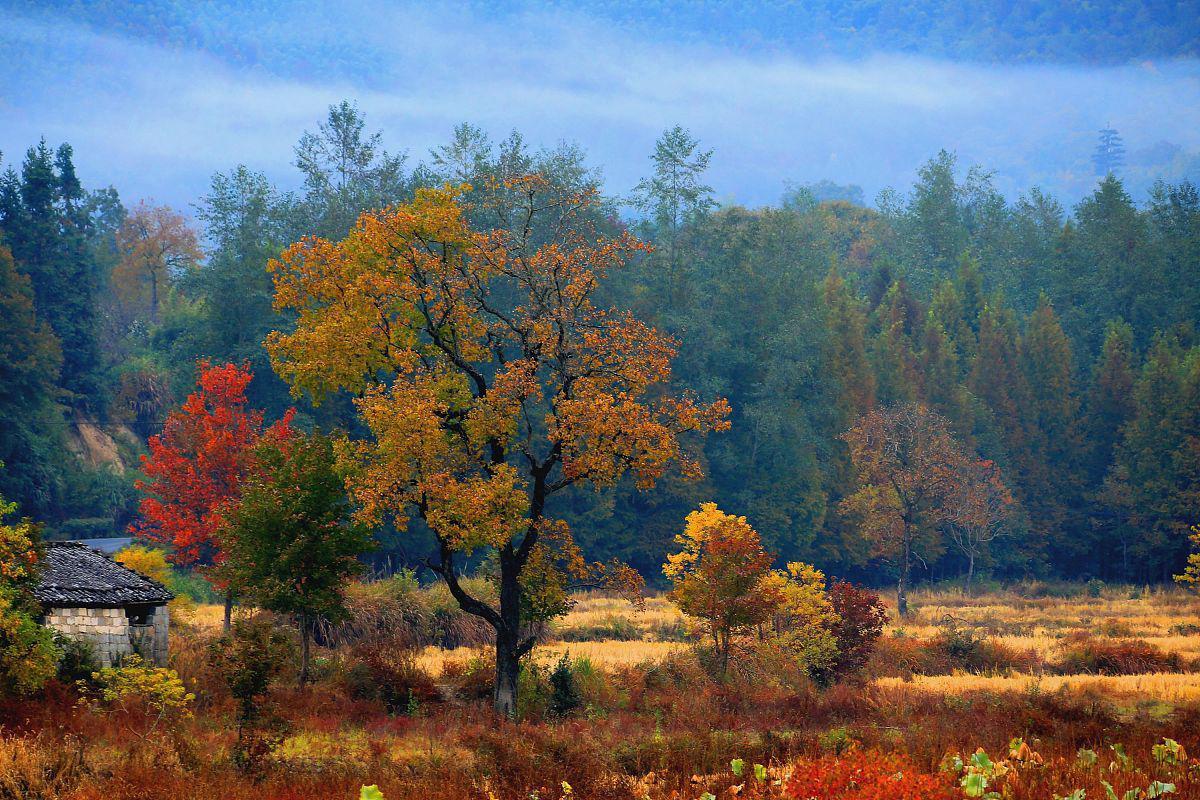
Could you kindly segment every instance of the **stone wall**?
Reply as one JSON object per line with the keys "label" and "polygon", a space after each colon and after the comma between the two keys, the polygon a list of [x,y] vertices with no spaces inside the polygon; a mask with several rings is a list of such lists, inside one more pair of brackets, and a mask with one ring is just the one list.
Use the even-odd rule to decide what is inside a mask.
{"label": "stone wall", "polygon": [[68,636],[86,641],[92,648],[99,667],[118,666],[125,657],[136,652],[159,666],[167,663],[169,617],[166,605],[154,608],[147,625],[132,625],[124,608],[51,608],[46,611],[44,621],[45,625]]}

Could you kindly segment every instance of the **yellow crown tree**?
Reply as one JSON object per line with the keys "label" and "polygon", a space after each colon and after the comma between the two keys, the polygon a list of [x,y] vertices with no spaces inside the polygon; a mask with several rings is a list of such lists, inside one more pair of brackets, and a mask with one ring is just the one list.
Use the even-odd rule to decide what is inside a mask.
{"label": "yellow crown tree", "polygon": [[[318,399],[340,388],[358,394],[357,407],[372,437],[344,444],[341,451],[350,490],[365,520],[393,519],[399,527],[416,514],[437,539],[430,565],[465,611],[485,619],[496,631],[495,709],[510,717],[515,711],[519,661],[534,645],[530,622],[564,612],[572,582],[596,579],[601,566],[585,564],[564,522],[551,515],[551,497],[572,485],[610,486],[629,473],[640,487],[649,487],[674,463],[688,476],[698,477],[701,465],[684,448],[680,434],[724,428],[729,407],[723,400],[708,405],[664,391],[676,343],[625,313],[599,308],[592,299],[604,276],[646,246],[629,235],[602,236],[587,221],[596,204],[595,194],[562,192],[537,175],[486,187],[474,218],[496,219],[494,229],[479,233],[468,224],[462,188],[421,189],[412,202],[364,214],[343,242],[309,238],[296,243],[272,263],[277,309],[296,313],[295,331],[271,333],[267,343],[276,369],[294,388]],[[498,603],[471,594],[458,578],[465,557],[476,550],[493,556]]]}

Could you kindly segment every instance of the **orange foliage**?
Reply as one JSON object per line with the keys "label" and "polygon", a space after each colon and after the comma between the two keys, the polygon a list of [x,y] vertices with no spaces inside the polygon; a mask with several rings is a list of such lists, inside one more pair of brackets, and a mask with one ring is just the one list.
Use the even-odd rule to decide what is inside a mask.
{"label": "orange foliage", "polygon": [[160,300],[169,282],[197,264],[202,256],[197,236],[181,215],[166,206],[152,206],[142,201],[124,220],[115,235],[120,258],[112,273],[112,282],[121,305],[127,314],[133,315],[144,309],[152,321],[157,319]]}
{"label": "orange foliage", "polygon": [[900,755],[853,750],[838,757],[829,756],[815,759],[800,759],[795,764],[784,791],[785,797],[806,800],[810,798],[837,798],[841,800],[953,800],[963,795],[945,777],[922,772]]}

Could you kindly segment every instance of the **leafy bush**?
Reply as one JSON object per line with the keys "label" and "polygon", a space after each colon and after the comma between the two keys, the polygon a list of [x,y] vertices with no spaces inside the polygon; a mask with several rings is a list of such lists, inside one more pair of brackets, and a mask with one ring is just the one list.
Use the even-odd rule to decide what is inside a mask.
{"label": "leafy bush", "polygon": [[294,657],[294,641],[275,627],[269,617],[260,615],[235,622],[231,633],[213,642],[209,650],[214,669],[225,681],[231,694],[238,703],[238,726],[234,760],[241,769],[256,770],[281,738],[277,722],[264,705],[273,681],[281,675]]}
{"label": "leafy bush", "polygon": [[82,639],[69,636],[54,632],[54,641],[60,655],[57,667],[57,678],[65,684],[72,684],[82,681],[86,682],[91,680],[92,676],[99,668],[94,651],[90,643]]}
{"label": "leafy bush", "polygon": [[844,581],[838,581],[831,586],[828,593],[831,605],[836,618],[833,628],[837,649],[837,656],[827,673],[821,676],[826,680],[843,678],[860,672],[869,660],[888,620],[887,610],[878,594],[872,591]]}
{"label": "leafy bush", "polygon": [[93,674],[94,689],[92,693],[93,706],[100,710],[121,715],[128,728],[143,735],[161,725],[172,725],[181,718],[190,715],[189,706],[196,697],[187,690],[177,674],[173,670],[149,665],[136,653],[126,657],[121,666],[104,668]]}
{"label": "leafy bush", "polygon": [[494,655],[477,656],[462,660],[449,661],[442,668],[442,680],[452,686],[459,697],[468,700],[483,700],[491,697],[494,689],[495,669]]}
{"label": "leafy bush", "polygon": [[417,663],[414,650],[370,644],[359,648],[350,665],[348,675],[351,691],[357,696],[381,700],[392,712],[406,712],[412,703],[423,705],[440,700],[440,693],[431,675]]}
{"label": "leafy bush", "polygon": [[564,653],[551,673],[549,679],[551,691],[548,710],[551,715],[557,717],[566,717],[576,712],[582,705],[583,701],[568,653]]}
{"label": "leafy bush", "polygon": [[56,674],[59,655],[52,632],[47,628],[37,624],[25,611],[18,609],[10,595],[0,588],[0,696],[24,695],[35,692]]}

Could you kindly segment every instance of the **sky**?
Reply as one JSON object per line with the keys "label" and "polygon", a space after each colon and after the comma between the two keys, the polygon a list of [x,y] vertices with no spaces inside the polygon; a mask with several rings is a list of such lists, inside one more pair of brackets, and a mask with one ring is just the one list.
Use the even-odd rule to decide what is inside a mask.
{"label": "sky", "polygon": [[77,21],[62,13],[21,10],[0,0],[0,152],[9,165],[40,138],[72,144],[84,185],[114,184],[127,202],[148,198],[186,208],[204,193],[212,174],[245,163],[288,189],[299,184],[291,150],[303,131],[315,129],[330,104],[353,99],[390,151],[407,152],[412,163],[449,138],[456,123],[473,122],[499,139],[515,128],[533,143],[577,142],[603,171],[608,192],[625,195],[648,170],[654,139],[667,127],[679,123],[715,152],[708,180],[720,201],[759,205],[777,202],[787,186],[826,179],[863,186],[869,199],[888,185],[907,190],[920,164],[944,147],[993,171],[995,184],[1010,197],[1038,185],[1073,203],[1094,185],[1090,159],[1098,128],[1109,125],[1121,130],[1141,184],[1157,174],[1176,179],[1190,154],[1200,153],[1200,61],[1159,60],[1113,65],[975,63],[877,51],[845,56],[810,56],[779,47],[747,48],[718,35],[677,38],[562,9],[494,15],[479,7],[352,0],[329,6],[286,4],[275,13],[261,2],[243,18],[214,20],[197,11],[194,35],[156,37],[130,32],[117,13],[111,25]]}

